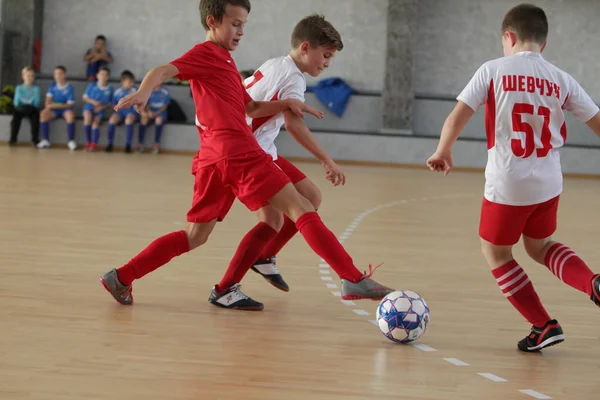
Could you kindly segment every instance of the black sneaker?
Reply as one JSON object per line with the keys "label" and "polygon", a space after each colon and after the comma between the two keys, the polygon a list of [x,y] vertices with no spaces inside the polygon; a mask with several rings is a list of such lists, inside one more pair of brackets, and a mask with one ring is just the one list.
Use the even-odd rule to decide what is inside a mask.
{"label": "black sneaker", "polygon": [[110,144],[106,146],[105,151],[105,152],[109,153],[113,152],[113,146],[114,145]]}
{"label": "black sneaker", "polygon": [[288,284],[284,281],[279,271],[276,266],[276,260],[275,255],[269,259],[256,261],[253,267],[251,267],[252,270],[259,274],[271,284],[275,287],[285,292],[289,292],[289,288]]}
{"label": "black sneaker", "polygon": [[563,342],[565,337],[559,323],[555,320],[550,320],[542,327],[533,327],[530,334],[518,343],[518,349],[525,352],[535,352],[541,350],[546,347],[552,346]]}
{"label": "black sneaker", "polygon": [[591,299],[596,305],[600,307],[600,274],[597,274],[592,278],[591,282],[592,286],[592,290]]}
{"label": "black sneaker", "polygon": [[124,152],[127,153],[132,153],[132,149],[131,145],[126,145]]}
{"label": "black sneaker", "polygon": [[210,303],[223,308],[251,311],[259,311],[263,310],[264,306],[263,304],[252,299],[241,291],[241,284],[235,284],[222,293],[217,293],[214,286],[208,299]]}

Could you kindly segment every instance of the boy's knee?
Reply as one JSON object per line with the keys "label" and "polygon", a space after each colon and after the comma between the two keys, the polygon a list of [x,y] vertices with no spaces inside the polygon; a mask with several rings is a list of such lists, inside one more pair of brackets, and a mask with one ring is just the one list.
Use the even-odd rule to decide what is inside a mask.
{"label": "boy's knee", "polygon": [[189,225],[186,231],[187,237],[188,239],[189,249],[192,250],[205,244],[208,240],[209,234],[196,229],[193,229],[195,225]]}

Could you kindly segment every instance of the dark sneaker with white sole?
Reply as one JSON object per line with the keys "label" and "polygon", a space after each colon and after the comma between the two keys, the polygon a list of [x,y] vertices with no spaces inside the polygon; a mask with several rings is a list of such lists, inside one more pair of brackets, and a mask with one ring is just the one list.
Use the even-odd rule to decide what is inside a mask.
{"label": "dark sneaker with white sole", "polygon": [[542,327],[537,327],[533,326],[530,334],[518,343],[518,349],[525,352],[537,352],[547,347],[556,345],[564,341],[565,337],[562,329],[559,323],[555,320],[550,320]]}
{"label": "dark sneaker with white sole", "polygon": [[217,293],[215,287],[212,288],[211,294],[208,300],[212,304],[219,307],[238,310],[255,311],[259,311],[263,310],[264,306],[263,304],[252,299],[241,291],[241,284],[236,284],[221,293]]}
{"label": "dark sneaker with white sole", "polygon": [[593,302],[599,307],[600,307],[600,274],[598,274],[593,277],[591,282],[592,288],[592,292],[590,297]]}

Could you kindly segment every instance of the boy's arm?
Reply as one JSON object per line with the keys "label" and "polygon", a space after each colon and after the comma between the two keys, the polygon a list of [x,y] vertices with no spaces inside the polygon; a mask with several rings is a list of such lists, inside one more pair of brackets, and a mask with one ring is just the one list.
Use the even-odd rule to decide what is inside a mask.
{"label": "boy's arm", "polygon": [[587,126],[597,135],[600,136],[600,112],[597,112],[590,120],[586,122]]}
{"label": "boy's arm", "polygon": [[20,105],[21,92],[22,88],[21,86],[17,86],[14,97],[13,102],[15,108],[18,108]]}
{"label": "boy's arm", "polygon": [[336,186],[340,184],[345,185],[345,176],[341,170],[330,156],[313,135],[303,120],[294,113],[288,110],[289,111],[284,111],[285,127],[292,137],[304,148],[320,161],[326,171],[328,180],[329,180]]}
{"label": "boy's arm", "polygon": [[40,90],[38,86],[34,86],[34,106],[39,109],[40,107]]}
{"label": "boy's arm", "polygon": [[86,62],[90,62],[95,56],[92,51],[91,49],[88,49],[84,56],[83,60]]}
{"label": "boy's arm", "polygon": [[152,92],[153,88],[174,77],[180,73],[179,68],[172,64],[167,64],[154,68],[147,73],[137,91],[121,99],[115,108],[116,112],[117,111],[135,106],[138,113],[141,113],[149,98]]}
{"label": "boy's arm", "polygon": [[155,117],[159,115],[168,109],[168,104],[163,105],[160,109],[155,112],[152,112],[152,115]]}
{"label": "boy's arm", "polygon": [[443,172],[446,176],[453,167],[452,148],[463,129],[475,112],[472,108],[459,100],[454,109],[446,120],[443,126],[439,144],[435,153],[427,160],[427,164],[432,171]]}
{"label": "boy's arm", "polygon": [[273,116],[288,110],[292,112],[300,118],[304,118],[304,113],[309,113],[322,120],[324,114],[320,111],[310,106],[309,106],[298,100],[292,99],[285,99],[287,100],[267,101],[251,101],[246,104],[246,114],[252,118],[259,118]]}

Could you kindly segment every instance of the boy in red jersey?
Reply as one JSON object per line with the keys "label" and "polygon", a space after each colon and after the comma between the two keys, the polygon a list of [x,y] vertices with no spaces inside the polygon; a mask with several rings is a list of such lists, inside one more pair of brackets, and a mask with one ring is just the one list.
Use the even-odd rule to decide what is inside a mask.
{"label": "boy in red jersey", "polygon": [[[261,118],[289,110],[302,117],[305,111],[322,118],[321,113],[299,101],[292,99],[268,102],[255,102],[247,94],[230,53],[239,45],[250,9],[250,0],[200,0],[200,12],[203,25],[207,32],[206,40],[169,64],[152,69],[145,77],[137,92],[122,99],[115,110],[135,106],[140,112],[146,104],[154,87],[175,76],[182,80],[189,80],[197,112],[196,118],[202,145],[194,160],[192,169],[195,179],[193,204],[187,215],[188,225],[185,231],[174,232],[157,239],[128,263],[117,270],[113,268],[100,278],[104,286],[119,303],[128,305],[133,303],[132,282],[165,264],[173,258],[200,246],[206,242],[216,223],[226,216],[236,197],[252,211],[257,211],[270,204],[282,211],[292,219],[310,247],[330,265],[342,279],[342,291],[347,297],[381,299],[393,290],[371,280],[372,269],[364,275],[355,267],[352,260],[331,231],[327,229],[309,201],[299,194],[287,176],[260,147],[245,120],[246,114],[252,118]],[[245,237],[230,263],[238,266],[232,282],[239,282],[241,278],[258,258],[263,247],[276,236],[278,227],[272,220],[262,219]],[[261,310],[264,306],[242,293],[239,284],[235,283],[228,287],[215,286],[208,300],[219,307],[249,310]]]}
{"label": "boy in red jersey", "polygon": [[526,3],[509,10],[502,24],[502,41],[505,57],[490,61],[482,65],[463,92],[458,97],[458,103],[444,124],[438,149],[427,162],[431,170],[447,173],[453,168],[452,146],[469,119],[482,104],[486,104],[486,127],[488,143],[488,161],[486,169],[486,182],[479,229],[483,253],[501,290],[511,303],[533,326],[530,334],[518,343],[518,348],[525,352],[537,351],[563,341],[564,335],[559,323],[551,318],[543,306],[527,275],[513,258],[512,249],[522,235],[526,251],[533,260],[545,266],[562,281],[587,295],[600,307],[600,275],[594,274],[571,248],[554,241],[551,236],[556,231],[559,196],[562,191],[562,175],[558,149],[565,144],[567,133],[563,110],[568,110],[600,136],[600,110],[576,81],[569,75],[545,60],[540,53],[545,49],[548,30],[547,17],[541,8]]}

